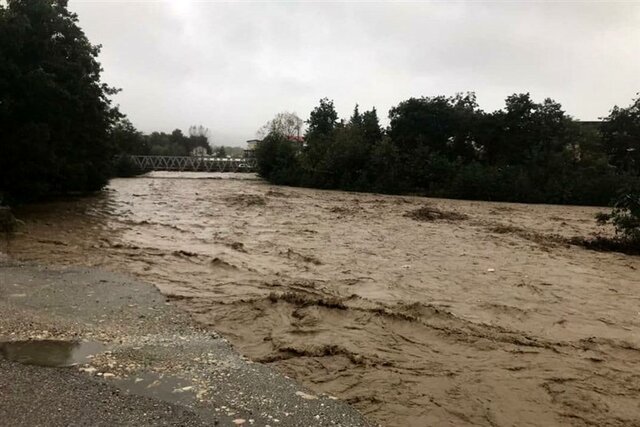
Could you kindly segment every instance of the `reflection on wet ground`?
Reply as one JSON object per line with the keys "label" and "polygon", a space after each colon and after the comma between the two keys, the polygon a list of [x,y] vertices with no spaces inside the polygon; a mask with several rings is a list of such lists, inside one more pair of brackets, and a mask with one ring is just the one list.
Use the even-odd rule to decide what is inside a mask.
{"label": "reflection on wet ground", "polygon": [[602,209],[584,207],[508,204],[386,196],[270,186],[256,179],[182,179],[190,174],[166,174],[140,178],[113,180],[108,190],[97,197],[29,207],[17,212],[27,228],[10,243],[11,256],[41,262],[94,265],[133,274],[153,284],[200,323],[223,333],[241,353],[281,370],[317,392],[338,396],[383,425],[480,425],[635,424],[640,417],[640,335],[638,258],[614,253],[599,253],[562,243],[561,237],[585,236],[610,230],[598,229],[593,216]]}
{"label": "reflection on wet ground", "polygon": [[149,372],[121,379],[117,379],[114,384],[119,388],[128,393],[155,398],[164,401],[189,406],[195,402],[194,385],[188,381],[174,376],[164,374]]}
{"label": "reflection on wet ground", "polygon": [[87,363],[89,358],[94,356],[106,350],[105,344],[97,342],[91,342],[51,340],[30,340],[26,341],[12,341],[0,342],[0,353],[8,360],[24,364],[51,367],[67,367]]}

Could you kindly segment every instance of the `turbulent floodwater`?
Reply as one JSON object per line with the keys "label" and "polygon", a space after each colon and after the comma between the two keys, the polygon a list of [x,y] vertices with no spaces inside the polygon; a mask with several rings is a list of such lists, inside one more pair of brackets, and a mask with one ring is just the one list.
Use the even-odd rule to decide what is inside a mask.
{"label": "turbulent floodwater", "polygon": [[[275,187],[247,175],[157,174],[148,177],[113,180],[104,195],[38,206],[17,212],[26,222],[25,231],[9,243],[10,256],[52,263],[93,265],[134,274],[157,285],[161,291],[201,323],[223,333],[244,355],[275,367],[318,392],[326,392],[352,403],[372,420],[390,426],[461,425],[640,425],[640,258],[614,253],[599,253],[563,243],[563,238],[611,231],[595,226],[596,208],[459,201]],[[446,217],[429,221],[429,211],[416,211],[425,207],[442,211]]]}

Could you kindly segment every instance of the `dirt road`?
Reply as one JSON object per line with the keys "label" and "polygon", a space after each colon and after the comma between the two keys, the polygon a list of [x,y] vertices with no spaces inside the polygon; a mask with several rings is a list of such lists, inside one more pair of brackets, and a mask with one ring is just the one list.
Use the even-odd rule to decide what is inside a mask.
{"label": "dirt road", "polygon": [[26,232],[17,236],[8,247],[12,256],[42,262],[94,265],[134,274],[152,283],[200,322],[225,335],[240,352],[257,361],[270,364],[318,392],[327,392],[351,403],[373,420],[389,426],[460,425],[640,425],[640,258],[616,253],[602,253],[567,244],[564,239],[612,230],[598,228],[593,218],[598,208],[457,201],[273,187],[249,176],[197,178],[203,175],[158,174],[152,177],[113,181],[104,195],[17,211],[26,224]]}

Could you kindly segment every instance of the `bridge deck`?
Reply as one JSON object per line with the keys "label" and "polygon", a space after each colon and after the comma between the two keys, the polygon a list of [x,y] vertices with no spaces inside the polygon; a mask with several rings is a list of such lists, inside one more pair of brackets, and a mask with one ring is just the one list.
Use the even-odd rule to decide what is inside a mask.
{"label": "bridge deck", "polygon": [[141,156],[131,155],[130,158],[137,167],[146,172],[151,171],[183,171],[206,172],[254,172],[256,167],[255,159],[245,158],[220,158],[204,156],[161,156],[145,155]]}

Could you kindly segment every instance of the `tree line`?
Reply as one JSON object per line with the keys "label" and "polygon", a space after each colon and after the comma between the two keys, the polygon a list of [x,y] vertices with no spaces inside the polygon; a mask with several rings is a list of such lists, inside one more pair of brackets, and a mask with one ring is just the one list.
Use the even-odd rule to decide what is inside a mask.
{"label": "tree line", "polygon": [[112,169],[112,175],[120,177],[127,177],[134,176],[140,173],[128,155],[184,156],[212,156],[221,158],[228,157],[241,157],[245,154],[241,147],[226,146],[222,145],[218,146],[211,144],[210,131],[202,125],[190,127],[186,136],[180,129],[175,129],[171,133],[159,132],[153,132],[147,135],[138,130],[125,118],[115,124],[110,132],[112,146],[117,154],[114,158],[114,165]]}
{"label": "tree line", "polygon": [[137,130],[125,117],[115,124],[110,133],[114,149],[117,153],[135,155],[185,156],[194,155],[209,155],[217,157],[241,157],[244,151],[241,147],[227,146],[222,145],[216,146],[211,143],[210,130],[202,125],[190,125],[187,136],[179,129],[175,129],[171,133],[159,132],[153,132],[147,135]]}
{"label": "tree line", "polygon": [[511,95],[505,100],[505,108],[489,113],[480,110],[474,93],[413,98],[400,103],[389,111],[389,125],[382,129],[375,108],[361,113],[357,104],[349,120],[340,120],[331,99],[322,99],[309,115],[302,145],[276,129],[267,134],[256,150],[259,173],[272,183],[310,187],[402,194],[416,194],[443,197],[517,202],[607,205],[621,192],[637,191],[640,187],[640,97],[627,107],[614,107],[602,122],[578,122],[568,115],[559,103],[551,99],[536,103],[528,93]]}
{"label": "tree line", "polygon": [[196,149],[201,148],[202,152],[206,154],[212,154],[212,148],[209,144],[209,130],[201,126],[190,126],[188,135],[184,135],[180,129],[175,129],[171,133],[159,132],[153,132],[146,135],[136,129],[126,118],[115,124],[110,133],[113,146],[116,152],[125,154],[140,155],[158,155],[185,156],[189,155]]}

